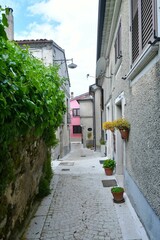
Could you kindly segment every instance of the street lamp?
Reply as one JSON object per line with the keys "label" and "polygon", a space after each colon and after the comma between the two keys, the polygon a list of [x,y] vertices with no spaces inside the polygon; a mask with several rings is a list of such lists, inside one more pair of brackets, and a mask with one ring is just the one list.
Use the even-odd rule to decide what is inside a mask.
{"label": "street lamp", "polygon": [[73,63],[73,58],[71,59],[61,59],[55,60],[55,59],[52,61],[57,62],[61,62],[62,65],[65,61],[66,62],[71,61],[71,63],[67,66],[72,69],[73,69],[77,67],[77,65]]}

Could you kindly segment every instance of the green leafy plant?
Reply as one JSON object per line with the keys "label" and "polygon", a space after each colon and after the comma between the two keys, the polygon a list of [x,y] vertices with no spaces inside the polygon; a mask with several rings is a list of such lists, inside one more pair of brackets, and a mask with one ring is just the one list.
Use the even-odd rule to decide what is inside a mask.
{"label": "green leafy plant", "polygon": [[1,178],[0,185],[0,194],[4,192],[5,188],[14,176],[14,160],[10,150],[14,142],[18,142],[21,138],[32,135],[36,138],[42,138],[48,147],[53,146],[57,143],[55,133],[56,129],[61,125],[66,109],[64,101],[65,95],[61,88],[63,81],[58,74],[58,66],[51,66],[47,67],[39,60],[31,56],[28,50],[22,49],[19,46],[0,37],[0,116],[0,149],[1,147],[0,156],[0,174]]}
{"label": "green leafy plant", "polygon": [[117,193],[124,192],[124,188],[117,186],[115,186],[111,188],[111,192],[113,193]]}
{"label": "green leafy plant", "polygon": [[113,170],[115,168],[116,164],[115,160],[109,159],[108,159],[104,161],[103,164],[103,168],[109,168]]}
{"label": "green leafy plant", "polygon": [[2,6],[0,6],[0,36],[7,40],[7,36],[5,31],[5,27],[8,27],[8,24],[7,15],[9,15],[10,8],[2,8]]}
{"label": "green leafy plant", "polygon": [[100,140],[100,144],[103,145],[105,145],[106,141],[102,138]]}

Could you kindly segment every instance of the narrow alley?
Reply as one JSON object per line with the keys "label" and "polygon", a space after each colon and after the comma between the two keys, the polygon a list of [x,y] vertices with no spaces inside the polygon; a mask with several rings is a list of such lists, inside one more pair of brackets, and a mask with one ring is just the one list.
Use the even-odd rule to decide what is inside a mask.
{"label": "narrow alley", "polygon": [[[105,158],[101,156],[100,152],[95,152],[87,148],[83,148],[81,144],[73,143],[71,152],[61,160],[52,161],[53,165],[54,175],[51,183],[52,193],[44,199],[32,219],[23,239],[30,240],[34,239],[35,240],[122,240],[120,239],[129,240],[148,240],[147,236],[130,203],[127,196],[125,194],[125,202],[121,204],[117,204],[113,202],[111,191],[110,192],[111,187],[103,187],[103,180],[116,180],[115,175],[111,176],[106,176],[100,160],[104,160]],[[118,186],[121,183],[117,182]]]}

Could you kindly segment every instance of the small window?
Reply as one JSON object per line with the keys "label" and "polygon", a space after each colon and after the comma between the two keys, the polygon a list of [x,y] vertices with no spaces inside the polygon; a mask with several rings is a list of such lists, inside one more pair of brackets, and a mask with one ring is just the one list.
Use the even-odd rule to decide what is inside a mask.
{"label": "small window", "polygon": [[82,133],[82,127],[79,125],[74,125],[73,128],[73,134],[77,134]]}
{"label": "small window", "polygon": [[80,109],[73,109],[72,111],[72,115],[75,116],[80,116]]}

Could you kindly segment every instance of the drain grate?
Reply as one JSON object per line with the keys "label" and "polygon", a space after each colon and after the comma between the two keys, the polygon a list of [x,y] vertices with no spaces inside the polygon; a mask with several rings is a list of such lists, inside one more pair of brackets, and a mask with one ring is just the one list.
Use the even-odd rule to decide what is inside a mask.
{"label": "drain grate", "polygon": [[113,180],[102,180],[103,187],[110,187],[117,186],[117,184],[116,180],[112,179]]}
{"label": "drain grate", "polygon": [[73,166],[74,164],[74,162],[62,162],[58,165],[69,166]]}
{"label": "drain grate", "polygon": [[61,171],[70,171],[70,169],[61,169]]}
{"label": "drain grate", "polygon": [[100,160],[100,162],[99,160],[100,164],[103,164],[105,160]]}

